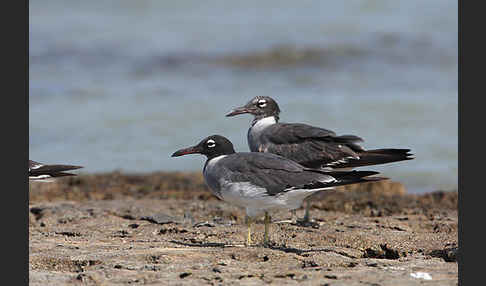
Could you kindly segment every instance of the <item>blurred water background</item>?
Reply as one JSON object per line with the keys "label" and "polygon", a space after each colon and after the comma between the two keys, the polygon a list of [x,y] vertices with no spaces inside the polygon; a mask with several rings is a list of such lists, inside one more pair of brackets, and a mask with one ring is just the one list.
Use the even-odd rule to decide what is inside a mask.
{"label": "blurred water background", "polygon": [[355,134],[365,139],[364,148],[411,148],[417,159],[369,168],[404,184],[410,193],[457,189],[458,164],[458,56],[457,1],[444,0],[374,1],[164,1],[157,0],[78,1],[30,0],[29,5],[29,158],[48,163],[71,163],[85,166],[81,173],[107,172],[117,170],[124,172],[181,171],[201,171],[205,159],[201,156],[169,157],[175,150],[192,145],[211,134],[221,134],[231,139],[238,151],[248,151],[246,134],[251,118],[248,114],[228,119],[224,116],[231,108],[241,105],[257,95],[271,96],[280,104],[282,122],[303,122],[333,130],[339,134]]}

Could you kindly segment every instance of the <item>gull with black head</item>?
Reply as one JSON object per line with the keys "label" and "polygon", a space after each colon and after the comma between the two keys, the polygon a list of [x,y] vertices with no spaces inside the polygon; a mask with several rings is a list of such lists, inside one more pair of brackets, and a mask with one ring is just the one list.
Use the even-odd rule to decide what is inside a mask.
{"label": "gull with black head", "polygon": [[69,165],[53,164],[46,164],[40,163],[29,159],[29,180],[36,181],[47,182],[51,182],[54,178],[58,177],[67,176],[75,176],[75,174],[69,173],[65,171],[68,171],[83,168],[82,166]]}
{"label": "gull with black head", "polygon": [[[324,170],[350,170],[357,167],[382,164],[413,159],[409,153],[410,149],[395,149],[391,148],[383,149],[366,150],[358,144],[364,140],[356,135],[338,135],[330,130],[301,123],[283,123],[279,121],[280,108],[275,100],[267,96],[256,96],[245,105],[234,109],[225,116],[229,117],[241,114],[252,114],[254,117],[247,134],[249,149],[253,152],[273,153],[290,159],[308,168],[318,168]],[[308,202],[303,220],[304,224],[309,222],[309,204]]]}
{"label": "gull with black head", "polygon": [[205,155],[207,159],[203,169],[204,180],[214,195],[222,200],[246,209],[246,220],[248,228],[247,245],[251,245],[251,225],[255,218],[264,215],[265,219],[264,245],[268,247],[269,239],[269,225],[271,221],[270,213],[282,210],[292,210],[300,207],[304,199],[315,192],[331,189],[336,186],[382,180],[387,179],[380,177],[367,177],[379,173],[372,171],[337,171],[329,172],[305,167],[287,158],[269,153],[247,152],[235,152],[233,145],[227,138],[219,135],[212,135],[200,141],[197,145],[179,150],[173,153],[172,157],[190,154],[200,154]]}

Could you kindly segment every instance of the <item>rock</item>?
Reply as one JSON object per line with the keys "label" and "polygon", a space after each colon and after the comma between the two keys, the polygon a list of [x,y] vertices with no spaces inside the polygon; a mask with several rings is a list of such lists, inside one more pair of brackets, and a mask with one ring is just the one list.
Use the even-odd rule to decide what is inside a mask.
{"label": "rock", "polygon": [[182,279],[183,279],[191,275],[193,273],[187,272],[183,272],[185,273],[182,273],[178,276]]}
{"label": "rock", "polygon": [[445,260],[443,261],[450,262],[457,262],[457,256],[458,248],[456,247],[452,247],[454,248],[449,248],[437,250],[434,250],[429,253],[430,256],[441,258]]}
{"label": "rock", "polygon": [[144,220],[146,220],[153,223],[161,224],[178,223],[178,220],[175,218],[164,213],[160,213],[153,215],[143,216],[139,219]]}
{"label": "rock", "polygon": [[379,247],[372,247],[365,249],[365,253],[363,254],[363,258],[369,258],[388,259],[397,259],[401,257],[406,255],[405,253],[401,253],[397,250],[389,247],[385,244],[380,244]]}

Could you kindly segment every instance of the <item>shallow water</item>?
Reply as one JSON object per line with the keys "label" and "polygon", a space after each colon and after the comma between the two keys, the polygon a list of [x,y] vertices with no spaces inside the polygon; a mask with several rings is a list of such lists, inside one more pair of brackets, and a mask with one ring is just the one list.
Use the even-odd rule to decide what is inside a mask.
{"label": "shallow water", "polygon": [[282,109],[281,120],[285,122],[303,122],[333,130],[340,134],[355,134],[365,139],[365,148],[411,148],[416,159],[371,168],[405,184],[409,192],[419,192],[457,189],[458,145],[457,1],[276,1],[231,3],[223,1],[93,1],[67,4],[63,1],[30,1],[29,47],[29,158],[50,163],[70,163],[84,165],[83,172],[102,172],[118,169],[129,172],[146,172],[160,170],[200,170],[205,162],[201,156],[169,157],[175,150],[194,144],[210,134],[221,134],[230,138],[238,151],[247,151],[246,134],[251,118],[247,115],[231,118],[223,117],[232,108],[243,104],[256,95],[267,95],[276,99]]}

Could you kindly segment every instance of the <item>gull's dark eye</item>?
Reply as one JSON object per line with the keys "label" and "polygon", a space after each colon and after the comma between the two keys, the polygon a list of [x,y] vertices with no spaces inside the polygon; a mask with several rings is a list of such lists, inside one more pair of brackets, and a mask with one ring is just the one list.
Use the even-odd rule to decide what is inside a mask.
{"label": "gull's dark eye", "polygon": [[216,144],[214,140],[210,139],[206,142],[207,146],[207,147],[212,148],[216,146]]}
{"label": "gull's dark eye", "polygon": [[258,107],[263,108],[264,108],[267,104],[266,100],[262,99],[257,102]]}

